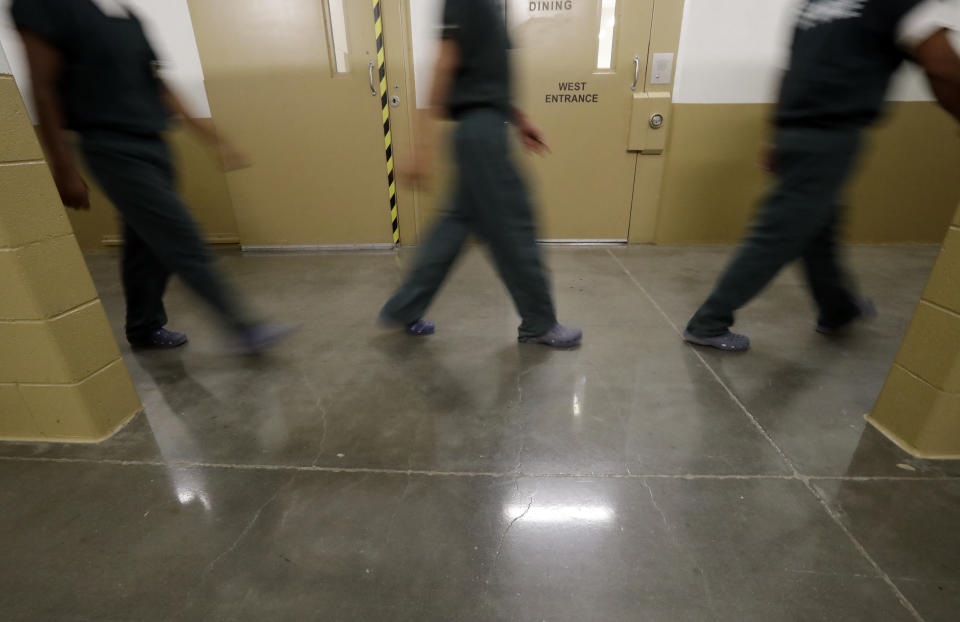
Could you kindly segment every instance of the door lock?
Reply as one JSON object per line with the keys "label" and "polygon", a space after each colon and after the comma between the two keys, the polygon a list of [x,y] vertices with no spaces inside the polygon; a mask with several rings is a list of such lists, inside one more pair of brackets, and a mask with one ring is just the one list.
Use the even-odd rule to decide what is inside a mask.
{"label": "door lock", "polygon": [[664,119],[663,115],[658,113],[651,116],[650,121],[650,127],[655,130],[658,130],[662,128],[664,123]]}
{"label": "door lock", "polygon": [[390,99],[390,103],[391,107],[396,108],[400,106],[401,102],[401,98],[397,95],[393,95]]}

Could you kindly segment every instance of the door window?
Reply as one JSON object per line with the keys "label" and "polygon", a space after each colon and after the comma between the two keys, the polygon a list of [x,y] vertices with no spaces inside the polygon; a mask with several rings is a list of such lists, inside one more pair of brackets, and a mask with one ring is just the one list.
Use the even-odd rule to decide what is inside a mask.
{"label": "door window", "polygon": [[330,44],[334,70],[335,74],[349,74],[347,28],[344,7],[344,0],[327,0],[328,30],[328,40]]}
{"label": "door window", "polygon": [[616,14],[617,0],[602,0],[600,21],[598,37],[598,53],[597,70],[611,70],[613,66],[613,58],[615,42]]}

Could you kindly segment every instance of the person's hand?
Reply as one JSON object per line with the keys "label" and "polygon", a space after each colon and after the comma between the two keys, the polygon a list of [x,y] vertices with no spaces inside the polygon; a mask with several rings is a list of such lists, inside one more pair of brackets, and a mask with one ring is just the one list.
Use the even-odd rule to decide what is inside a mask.
{"label": "person's hand", "polygon": [[218,144],[222,165],[225,171],[229,172],[252,167],[252,162],[245,152],[239,149],[229,141],[221,139]]}
{"label": "person's hand", "polygon": [[422,150],[418,150],[413,153],[408,161],[398,167],[398,172],[401,178],[414,187],[425,188],[429,186],[433,174],[432,157]]}
{"label": "person's hand", "polygon": [[55,181],[58,190],[62,201],[65,206],[73,209],[86,210],[90,209],[89,189],[85,181],[76,169],[71,168],[62,174],[56,176]]}
{"label": "person's hand", "polygon": [[758,165],[761,169],[770,174],[774,174],[777,172],[776,153],[775,145],[771,143],[766,143],[762,149],[758,161]]}
{"label": "person's hand", "polygon": [[523,117],[516,122],[516,127],[525,148],[532,153],[543,156],[550,153],[550,149],[540,129],[527,119]]}

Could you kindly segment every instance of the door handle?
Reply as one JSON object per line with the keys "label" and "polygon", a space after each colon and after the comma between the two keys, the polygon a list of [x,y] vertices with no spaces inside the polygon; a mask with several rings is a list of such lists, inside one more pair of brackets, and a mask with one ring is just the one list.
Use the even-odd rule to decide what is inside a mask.
{"label": "door handle", "polygon": [[369,71],[369,83],[372,95],[376,97],[377,93],[374,75],[374,71],[375,63],[371,60],[368,67]]}
{"label": "door handle", "polygon": [[635,67],[633,84],[631,88],[632,92],[637,90],[640,78],[640,58],[638,54],[634,58],[634,63]]}

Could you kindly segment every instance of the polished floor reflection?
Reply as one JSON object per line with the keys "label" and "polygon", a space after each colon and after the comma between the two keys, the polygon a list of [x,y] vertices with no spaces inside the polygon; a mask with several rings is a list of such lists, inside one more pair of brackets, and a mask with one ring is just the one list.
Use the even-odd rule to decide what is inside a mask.
{"label": "polished floor reflection", "polygon": [[[690,349],[675,332],[707,292],[730,250],[725,248],[552,248],[548,251],[562,320],[585,328],[585,346],[569,353],[515,343],[516,314],[480,249],[470,249],[433,308],[438,335],[417,341],[373,327],[378,307],[400,279],[411,253],[223,256],[223,267],[266,315],[304,324],[299,337],[266,358],[240,361],[230,358],[204,310],[176,283],[168,296],[171,328],[188,331],[193,342],[179,352],[124,353],[147,411],[102,445],[0,444],[0,618],[9,620],[647,621],[955,621],[960,602],[960,463],[912,460],[866,425],[863,418],[878,394],[937,253],[932,247],[862,247],[850,251],[864,290],[877,300],[882,316],[843,341],[830,341],[813,332],[813,313],[799,273],[788,272],[740,316],[739,327],[753,336],[755,351],[741,357]],[[123,311],[116,256],[98,253],[87,258],[119,338]]]}

